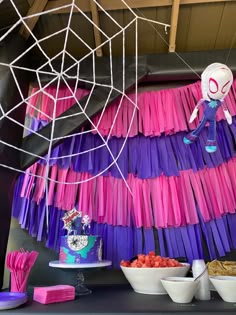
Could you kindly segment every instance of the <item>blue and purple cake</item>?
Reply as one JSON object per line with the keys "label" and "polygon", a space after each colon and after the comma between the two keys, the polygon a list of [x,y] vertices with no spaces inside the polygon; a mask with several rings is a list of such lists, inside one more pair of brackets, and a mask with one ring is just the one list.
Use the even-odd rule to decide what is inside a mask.
{"label": "blue and purple cake", "polygon": [[91,263],[98,262],[102,260],[102,241],[101,236],[87,235],[67,235],[61,237],[60,251],[59,258],[60,262],[65,263]]}
{"label": "blue and purple cake", "polygon": [[60,248],[59,261],[62,263],[93,263],[97,262],[102,261],[102,240],[101,236],[95,235],[90,235],[90,219],[86,214],[82,219],[82,213],[77,211],[78,210],[74,209],[67,212],[63,218],[64,224],[64,229],[68,229],[68,234],[61,237]]}

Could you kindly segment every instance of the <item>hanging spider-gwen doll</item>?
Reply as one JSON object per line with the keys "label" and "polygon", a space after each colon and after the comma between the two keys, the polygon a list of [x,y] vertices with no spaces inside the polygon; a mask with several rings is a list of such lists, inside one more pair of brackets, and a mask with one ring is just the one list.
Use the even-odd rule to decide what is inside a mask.
{"label": "hanging spider-gwen doll", "polygon": [[208,139],[205,148],[207,152],[211,153],[217,151],[216,134],[216,113],[219,107],[222,106],[228,124],[232,124],[232,118],[224,103],[224,98],[228,93],[231,87],[233,80],[233,75],[230,69],[226,65],[219,63],[213,63],[208,66],[203,72],[201,76],[201,84],[202,94],[203,98],[198,102],[193,111],[190,118],[189,122],[192,123],[197,116],[198,111],[201,104],[204,109],[202,120],[197,128],[186,136],[183,140],[185,144],[190,144],[196,140],[208,121],[209,122],[208,133]]}

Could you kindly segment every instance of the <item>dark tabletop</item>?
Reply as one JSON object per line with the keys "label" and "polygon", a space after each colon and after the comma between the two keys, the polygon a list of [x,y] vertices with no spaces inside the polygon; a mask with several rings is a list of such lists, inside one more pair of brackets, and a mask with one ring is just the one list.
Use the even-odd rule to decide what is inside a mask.
{"label": "dark tabletop", "polygon": [[181,304],[173,303],[167,295],[148,295],[135,293],[129,285],[108,285],[106,286],[95,286],[92,288],[93,292],[91,295],[79,297],[74,301],[44,305],[33,301],[31,297],[25,305],[15,309],[3,311],[0,311],[0,315],[11,314],[43,314],[47,313],[48,315],[61,314],[122,314],[165,314],[165,315],[178,313],[181,314],[202,314],[236,314],[236,303],[228,303],[223,301],[216,292],[212,292],[212,298],[208,301],[198,301],[194,300],[189,304]]}

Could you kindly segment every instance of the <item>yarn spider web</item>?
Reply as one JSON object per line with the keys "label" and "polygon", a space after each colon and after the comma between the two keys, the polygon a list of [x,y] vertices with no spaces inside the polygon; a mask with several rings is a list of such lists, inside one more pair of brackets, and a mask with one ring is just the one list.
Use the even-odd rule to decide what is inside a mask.
{"label": "yarn spider web", "polygon": [[[20,13],[14,1],[10,0],[12,6],[18,16],[18,20],[0,39],[0,43],[22,23],[29,33],[33,42],[29,47],[9,64],[0,62],[1,66],[9,67],[22,100],[10,110],[5,113],[0,103],[0,109],[2,114],[0,120],[6,117],[22,127],[29,133],[34,133],[41,137],[49,143],[47,154],[43,156],[37,155],[33,152],[26,151],[19,147],[15,147],[0,140],[4,145],[13,147],[13,148],[42,160],[46,163],[46,174],[43,176],[46,194],[48,190],[48,181],[52,181],[63,184],[81,184],[85,181],[92,180],[107,171],[112,165],[116,166],[129,191],[132,194],[131,190],[117,162],[126,144],[129,134],[138,106],[137,102],[138,66],[138,21],[143,20],[162,25],[166,28],[171,26],[167,24],[150,20],[136,14],[124,0],[121,0],[132,14],[132,19],[125,27],[121,26],[96,0],[92,0],[104,14],[108,17],[110,22],[114,23],[119,29],[114,35],[110,36],[94,23],[92,19],[85,14],[77,5],[74,0],[69,4],[60,7],[23,17]],[[50,161],[54,159],[51,155],[54,141],[66,139],[78,135],[83,135],[89,131],[78,132],[69,136],[54,138],[55,122],[60,119],[66,119],[75,115],[84,115],[91,126],[90,132],[96,132],[102,140],[102,145],[71,155],[62,155],[57,157],[57,159],[63,159],[67,157],[79,155],[105,147],[108,151],[112,160],[108,167],[97,174],[87,179],[73,182],[63,182],[50,178],[49,174],[50,166]],[[62,9],[69,10],[67,26],[59,30],[38,40],[35,35],[30,29],[27,24],[27,20],[39,16],[43,16]],[[28,126],[24,126],[10,116],[11,113],[24,103],[37,112],[42,114],[52,122],[51,133],[49,138],[42,135]],[[116,157],[113,154],[108,144],[113,129],[123,100],[126,98],[133,106],[133,110],[128,130],[121,147]],[[125,82],[126,74],[125,67],[126,63],[125,54],[125,42],[126,36],[125,31],[132,26],[136,27],[135,28],[134,38],[135,42],[135,74],[136,78],[135,87],[135,100],[131,99],[125,90]],[[89,45],[84,39],[75,32],[71,26],[73,15],[79,12],[86,20],[102,34],[105,39],[100,45],[94,48]],[[86,112],[89,101],[96,87],[102,86],[110,89],[103,109],[96,126]],[[109,44],[110,84],[103,84],[96,81],[95,66],[96,68],[95,55],[97,50],[105,46]],[[109,102],[111,94],[115,90],[121,94],[120,101],[108,136],[105,139],[99,131],[99,125]],[[122,90],[117,89],[114,84],[112,40],[118,36],[122,36],[123,47],[122,50],[122,67],[123,85]],[[38,90],[25,98],[21,90],[19,82],[15,72],[17,70],[33,72],[37,78]],[[45,63],[36,69],[17,65],[17,62],[35,47],[39,50],[46,59]],[[63,45],[63,49],[57,54],[50,58],[47,54],[43,47],[43,42],[61,33],[65,33],[65,39]],[[39,108],[31,104],[30,99],[39,93],[42,93],[53,101],[53,111],[52,116],[42,112]],[[79,41],[90,51],[78,60],[67,50],[68,42],[68,37],[72,34]],[[71,115],[63,115],[63,117],[56,117],[57,102],[68,99],[72,98],[79,109],[78,113]],[[88,83],[92,86],[88,96],[86,104],[83,108],[75,93],[80,82]],[[81,62],[87,58],[92,58],[93,80],[82,79],[79,74]],[[68,88],[70,95],[66,97],[59,97],[59,91],[62,83]],[[40,75],[48,75],[52,79],[44,86],[41,81]],[[57,87],[55,95],[50,94],[46,89],[52,84]],[[56,70],[52,62],[61,58],[60,71]],[[66,68],[66,58],[72,60],[72,65]],[[69,80],[75,80],[74,88],[70,87]],[[71,75],[70,70],[76,68],[76,75]],[[15,171],[26,173],[27,172],[14,168]],[[11,168],[10,166],[0,164],[4,167]],[[39,175],[32,175],[38,177],[42,177]],[[50,71],[44,70],[49,68]]]}

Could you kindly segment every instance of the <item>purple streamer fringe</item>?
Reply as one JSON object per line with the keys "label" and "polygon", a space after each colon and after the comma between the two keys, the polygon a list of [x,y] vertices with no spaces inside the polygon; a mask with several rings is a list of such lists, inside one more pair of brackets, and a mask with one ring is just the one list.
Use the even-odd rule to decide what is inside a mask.
{"label": "purple streamer fringe", "polygon": [[[178,176],[181,170],[193,169],[195,171],[208,167],[210,168],[218,166],[224,162],[235,156],[236,117],[233,117],[233,124],[229,126],[226,121],[221,121],[217,123],[217,132],[218,150],[214,153],[209,154],[205,150],[205,146],[207,142],[207,128],[205,128],[197,141],[191,145],[187,145],[183,143],[184,132],[169,136],[152,137],[147,137],[140,135],[132,138],[128,138],[123,150],[117,162],[126,179],[130,172],[140,178],[144,179],[157,177],[163,174],[167,176]],[[99,136],[90,133],[82,135],[76,136],[67,139],[60,145],[53,150],[52,157],[55,158],[50,160],[50,165],[58,164],[59,168],[68,168],[72,167],[75,172],[88,172],[93,175],[100,173],[112,163],[112,159],[106,147],[104,146],[89,152],[78,155],[79,152],[83,152],[104,144]],[[125,139],[113,137],[107,142],[115,158],[119,153]],[[121,174],[114,163],[102,174],[107,176],[110,172],[113,177],[121,178]],[[60,159],[60,156],[68,155],[71,154],[78,154],[75,156]],[[45,163],[42,159],[40,163]]]}
{"label": "purple streamer fringe", "polygon": [[[166,176],[179,175],[179,171],[189,169],[196,171],[205,167],[215,167],[235,156],[236,119],[234,116],[233,123],[230,127],[225,121],[217,122],[217,139],[219,149],[213,154],[208,154],[204,149],[207,139],[207,129],[202,133],[198,141],[191,145],[184,145],[183,140],[185,133],[182,132],[174,135],[149,138],[140,135],[129,139],[118,161],[120,167],[126,178],[130,172],[141,178],[150,178],[160,176],[163,172]],[[217,219],[205,223],[198,210],[199,224],[173,228],[161,229],[157,230],[159,246],[161,255],[177,258],[184,257],[190,262],[194,259],[201,258],[207,258],[214,259],[218,256],[223,256],[231,250],[236,248],[236,214],[229,214]],[[28,230],[29,234],[41,241],[45,241],[47,247],[59,250],[60,236],[65,232],[62,228],[63,223],[61,219],[64,212],[50,205],[48,214],[49,226],[49,234],[46,228],[46,210],[44,198],[38,206],[35,202],[19,197],[23,181],[23,175],[18,180],[15,190],[13,206],[13,216],[18,218],[21,227]],[[122,259],[128,260],[140,253],[147,253],[155,248],[155,237],[152,229],[137,228],[133,227],[114,226],[92,222],[93,234],[102,235],[104,244],[104,258],[112,261],[117,269]],[[59,156],[80,152],[102,144],[98,135],[87,134],[87,135],[73,137],[54,149],[52,156],[57,158],[51,161],[51,165],[58,163],[58,167],[65,168],[73,166],[74,170],[81,172],[89,172],[94,175],[106,168],[112,161],[105,147],[74,157],[58,159]],[[113,137],[108,143],[114,155],[117,156],[123,143],[124,139]],[[113,177],[121,177],[115,165],[112,165],[104,175],[110,172]],[[44,122],[33,121],[32,126],[37,129],[42,126]]]}
{"label": "purple streamer fringe", "polygon": [[[223,256],[231,250],[236,248],[236,234],[235,230],[236,218],[236,214],[228,214],[218,219],[205,223],[200,216],[200,224],[173,228],[158,229],[158,241],[161,255],[175,258],[184,257],[190,262],[194,259],[203,258],[203,251],[202,244],[206,243],[205,258],[209,255],[210,259],[214,259],[218,256]],[[128,260],[140,253],[146,254],[150,251],[155,249],[156,240],[152,229],[148,229],[131,227],[114,226],[92,222],[92,234],[97,234],[102,235],[104,246],[104,259],[108,259],[113,261],[115,267],[118,268],[121,260],[124,259]],[[53,207],[49,207],[49,234],[46,233],[46,222],[45,218],[46,212],[45,202],[43,200],[38,207],[33,201],[28,201],[22,202],[21,198],[19,196],[15,200],[14,206],[19,205],[17,201],[20,200],[22,205],[28,208],[21,224],[23,228],[28,230],[31,235],[41,241],[46,241],[46,246],[58,251],[60,244],[60,238],[65,232],[62,228],[63,223],[61,219],[65,212]],[[13,213],[18,215],[18,219],[21,214],[20,209],[14,209]]]}

